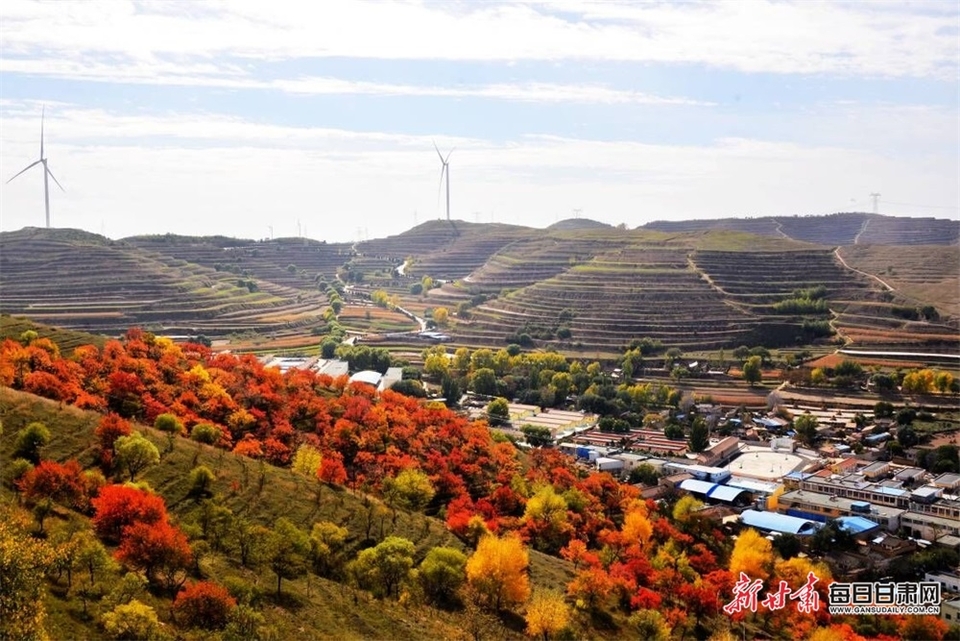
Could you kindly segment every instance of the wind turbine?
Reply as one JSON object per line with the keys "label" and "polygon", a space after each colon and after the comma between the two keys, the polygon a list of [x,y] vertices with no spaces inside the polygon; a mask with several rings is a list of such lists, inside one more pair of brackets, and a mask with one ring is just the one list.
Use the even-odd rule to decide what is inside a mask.
{"label": "wind turbine", "polygon": [[442,163],[442,166],[440,176],[440,182],[438,186],[438,198],[439,196],[439,191],[443,184],[444,180],[444,173],[446,173],[446,217],[449,222],[450,218],[450,191],[449,178],[450,172],[448,160],[455,148],[451,149],[445,159],[439,150],[435,142],[434,141],[434,146]]}
{"label": "wind turbine", "polygon": [[44,187],[46,223],[46,228],[50,229],[50,216],[49,195],[48,176],[53,179],[59,188],[65,192],[65,190],[56,179],[50,170],[47,165],[47,160],[44,156],[44,119],[45,107],[42,108],[41,123],[40,158],[23,169],[6,182],[9,183],[16,178],[25,172],[38,164],[42,164],[44,172]]}

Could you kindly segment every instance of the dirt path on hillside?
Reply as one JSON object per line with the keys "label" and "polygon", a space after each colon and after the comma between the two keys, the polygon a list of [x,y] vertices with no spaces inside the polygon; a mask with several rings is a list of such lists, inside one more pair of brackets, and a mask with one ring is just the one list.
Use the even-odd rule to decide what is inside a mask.
{"label": "dirt path on hillside", "polygon": [[853,244],[859,244],[859,240],[860,238],[867,228],[871,219],[869,218],[865,218],[863,224],[862,222],[861,228],[855,237],[854,236]]}
{"label": "dirt path on hillside", "polygon": [[840,253],[841,247],[837,247],[834,252],[835,255],[844,268],[845,268],[863,275],[875,280],[889,291],[896,291],[896,289],[880,278],[875,275],[865,272],[848,265]]}

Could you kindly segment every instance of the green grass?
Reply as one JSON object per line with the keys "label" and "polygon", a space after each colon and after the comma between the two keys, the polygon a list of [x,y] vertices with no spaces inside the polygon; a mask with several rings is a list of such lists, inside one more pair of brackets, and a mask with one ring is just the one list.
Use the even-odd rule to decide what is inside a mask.
{"label": "green grass", "polygon": [[64,329],[50,326],[35,322],[23,317],[1,314],[0,319],[0,340],[7,338],[18,340],[23,332],[29,330],[36,331],[39,337],[50,339],[60,347],[62,353],[69,355],[78,346],[91,344],[101,348],[107,340],[106,336],[84,332]]}

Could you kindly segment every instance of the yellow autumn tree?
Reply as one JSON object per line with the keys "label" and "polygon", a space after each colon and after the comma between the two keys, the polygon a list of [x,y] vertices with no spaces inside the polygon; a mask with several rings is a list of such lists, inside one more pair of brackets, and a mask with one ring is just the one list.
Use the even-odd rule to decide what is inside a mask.
{"label": "yellow autumn tree", "polygon": [[485,607],[498,610],[505,609],[523,603],[529,598],[530,592],[529,580],[527,573],[529,562],[528,554],[519,538],[514,535],[508,535],[502,538],[489,535],[481,538],[475,552],[469,559],[466,567],[467,579]]}
{"label": "yellow autumn tree", "polygon": [[46,640],[48,636],[44,628],[45,612],[43,595],[44,575],[53,565],[58,554],[47,542],[33,538],[28,532],[29,521],[22,513],[3,508],[0,512],[0,639]]}
{"label": "yellow autumn tree", "polygon": [[533,637],[541,636],[546,641],[561,631],[568,625],[570,618],[569,609],[561,594],[550,591],[536,592],[527,607],[525,621],[527,625],[526,630],[527,634]]}
{"label": "yellow autumn tree", "polygon": [[652,525],[648,517],[646,506],[642,501],[633,501],[627,508],[622,529],[622,534],[624,539],[628,545],[638,545],[642,548],[647,546],[652,535]]}
{"label": "yellow autumn tree", "polygon": [[774,556],[771,542],[759,534],[755,529],[747,528],[740,533],[731,555],[729,571],[737,578],[742,571],[752,580],[759,578],[766,582],[769,578],[773,568]]}
{"label": "yellow autumn tree", "polygon": [[315,477],[322,461],[322,455],[320,451],[314,447],[308,444],[303,444],[297,449],[292,461],[291,469],[296,472],[304,476],[311,478]]}
{"label": "yellow autumn tree", "polygon": [[819,580],[818,587],[825,586],[832,581],[832,576],[829,568],[826,564],[813,562],[808,558],[795,557],[790,559],[776,563],[774,573],[777,580],[786,580],[793,591],[798,589],[806,583],[809,572],[813,572]]}

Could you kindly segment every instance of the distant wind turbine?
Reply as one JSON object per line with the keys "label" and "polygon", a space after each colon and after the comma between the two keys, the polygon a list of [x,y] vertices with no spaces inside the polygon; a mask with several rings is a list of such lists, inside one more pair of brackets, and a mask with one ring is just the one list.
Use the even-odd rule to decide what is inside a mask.
{"label": "distant wind turbine", "polygon": [[38,164],[42,164],[44,173],[45,218],[46,228],[50,228],[50,214],[49,197],[48,176],[53,179],[59,188],[65,192],[65,190],[56,179],[48,167],[47,160],[44,156],[44,123],[45,107],[42,108],[41,123],[40,158],[23,169],[6,182],[9,183],[16,178],[25,172]]}
{"label": "distant wind turbine", "polygon": [[450,174],[449,163],[448,161],[455,148],[450,150],[445,159],[439,150],[435,142],[434,141],[434,146],[442,163],[442,166],[440,176],[440,182],[438,188],[438,199],[439,197],[439,190],[442,186],[444,181],[444,174],[446,174],[446,219],[450,221]]}

